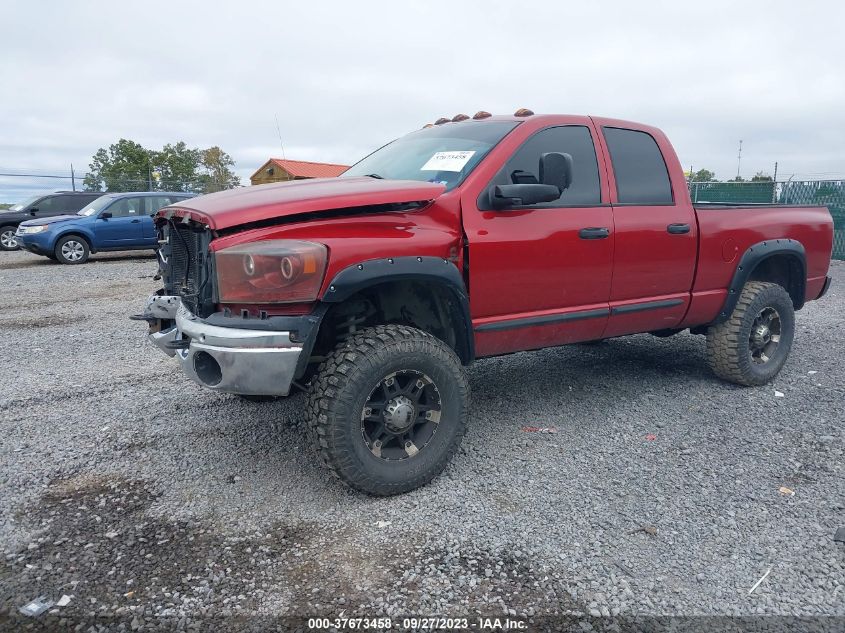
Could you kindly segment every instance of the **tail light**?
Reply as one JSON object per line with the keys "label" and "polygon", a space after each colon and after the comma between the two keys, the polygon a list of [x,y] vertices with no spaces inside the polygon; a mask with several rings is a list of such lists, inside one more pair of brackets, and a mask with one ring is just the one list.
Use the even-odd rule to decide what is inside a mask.
{"label": "tail light", "polygon": [[321,286],[327,260],[327,250],[324,245],[305,241],[287,240],[267,240],[223,249],[215,253],[215,264],[217,279],[218,298],[220,303],[240,303],[261,304],[307,302],[316,300]]}

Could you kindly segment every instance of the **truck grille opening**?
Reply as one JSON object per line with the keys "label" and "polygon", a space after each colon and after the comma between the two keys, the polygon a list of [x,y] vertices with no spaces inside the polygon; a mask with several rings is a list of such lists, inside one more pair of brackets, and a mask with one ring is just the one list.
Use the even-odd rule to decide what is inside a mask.
{"label": "truck grille opening", "polygon": [[163,268],[163,277],[167,293],[181,297],[183,303],[191,312],[200,316],[208,316],[204,312],[211,302],[212,282],[208,268],[207,246],[210,240],[210,232],[194,223],[184,224],[179,220],[168,223],[163,230],[168,239],[162,254],[167,258]]}

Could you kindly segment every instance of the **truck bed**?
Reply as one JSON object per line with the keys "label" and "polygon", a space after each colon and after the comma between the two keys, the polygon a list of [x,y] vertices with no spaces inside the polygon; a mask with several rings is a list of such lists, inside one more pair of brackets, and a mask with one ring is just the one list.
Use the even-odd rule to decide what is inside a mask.
{"label": "truck bed", "polygon": [[816,299],[824,284],[832,250],[832,217],[825,206],[745,204],[706,204],[698,203],[694,205],[698,222],[700,238],[696,274],[693,287],[693,297],[708,298],[714,318],[727,291],[739,260],[748,248],[765,241],[784,238],[796,240],[802,244],[806,252],[807,276],[805,300]]}

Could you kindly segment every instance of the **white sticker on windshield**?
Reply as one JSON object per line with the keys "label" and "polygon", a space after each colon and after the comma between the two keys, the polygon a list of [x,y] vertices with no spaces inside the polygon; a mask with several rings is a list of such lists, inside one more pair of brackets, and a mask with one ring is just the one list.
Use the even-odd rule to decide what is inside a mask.
{"label": "white sticker on windshield", "polygon": [[435,153],[420,169],[422,171],[435,171],[460,172],[475,153],[475,151],[444,151]]}

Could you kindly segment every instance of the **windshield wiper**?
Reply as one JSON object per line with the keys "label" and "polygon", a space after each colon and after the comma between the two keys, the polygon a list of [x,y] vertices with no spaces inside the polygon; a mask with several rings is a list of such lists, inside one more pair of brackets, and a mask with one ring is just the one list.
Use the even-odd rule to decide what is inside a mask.
{"label": "windshield wiper", "polygon": [[384,177],[376,173],[372,173],[368,174],[365,174],[365,177],[368,177],[376,179],[384,179]]}

